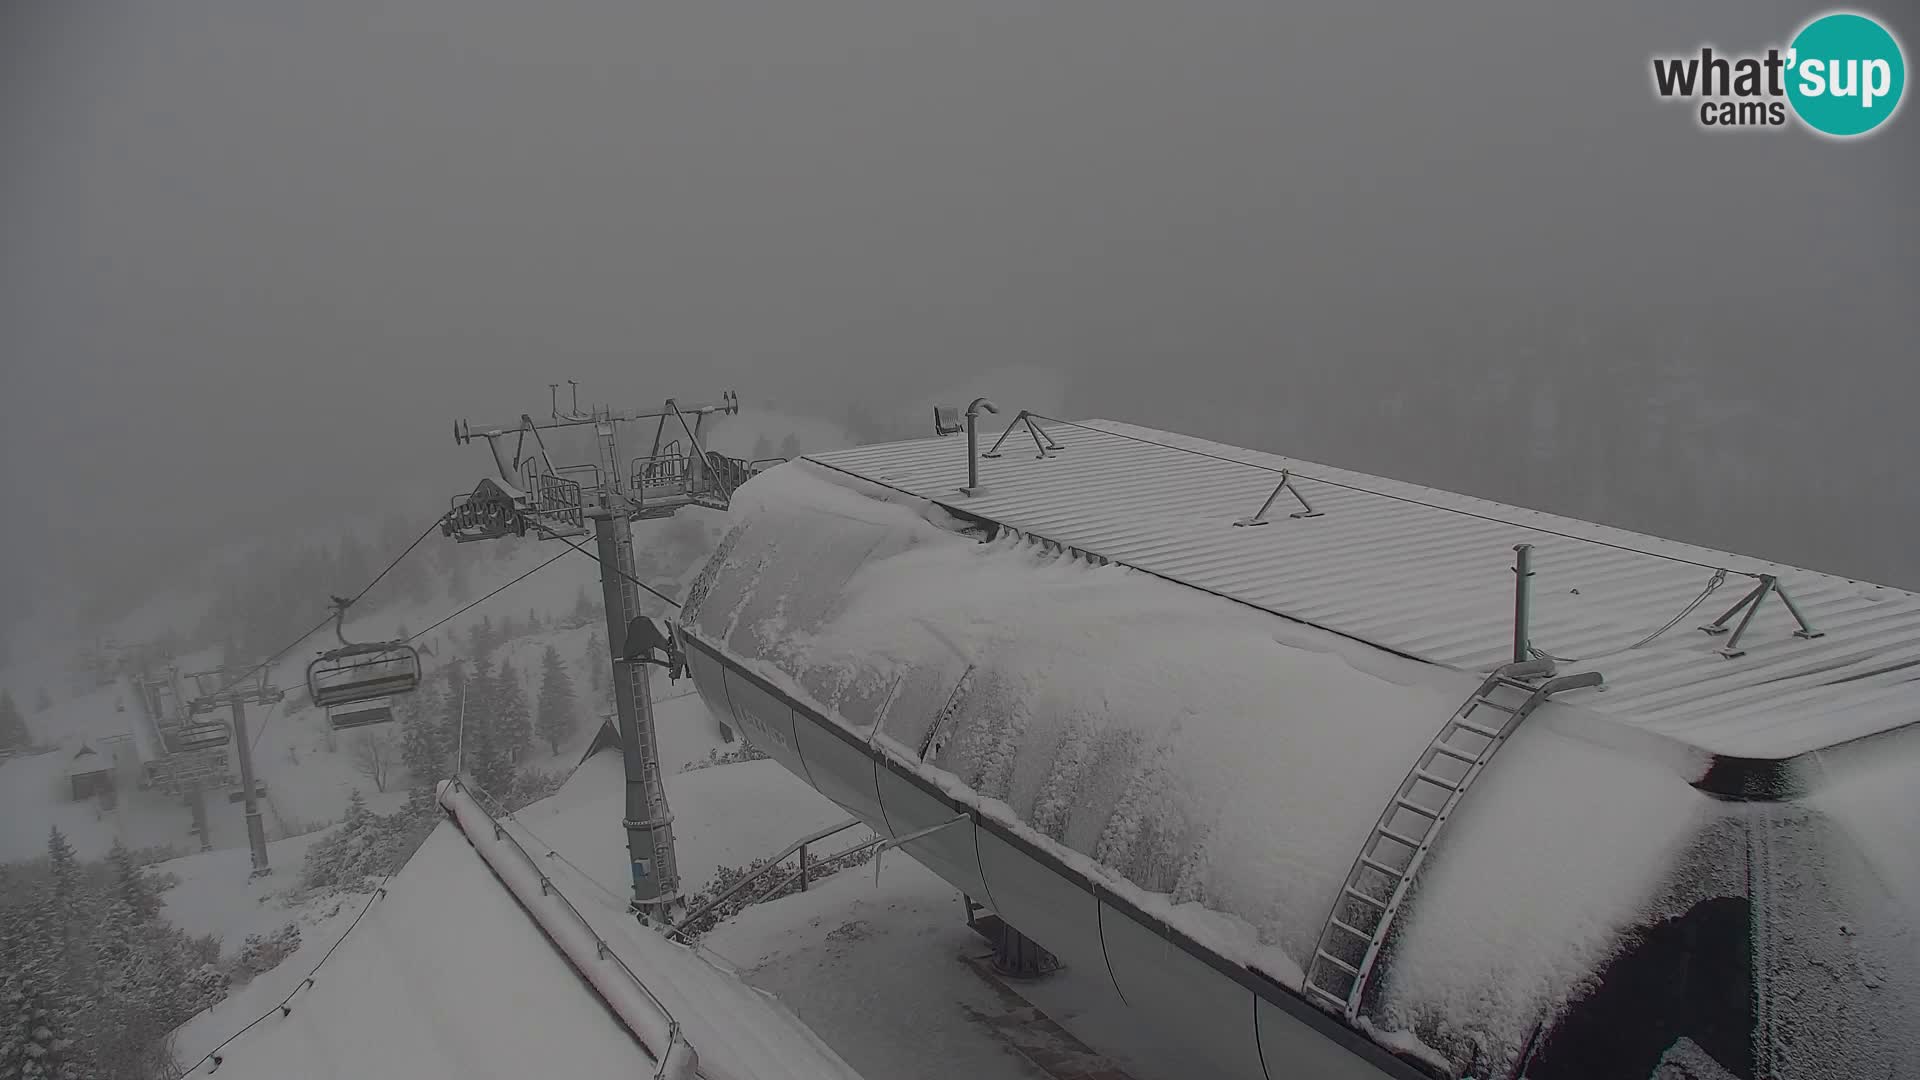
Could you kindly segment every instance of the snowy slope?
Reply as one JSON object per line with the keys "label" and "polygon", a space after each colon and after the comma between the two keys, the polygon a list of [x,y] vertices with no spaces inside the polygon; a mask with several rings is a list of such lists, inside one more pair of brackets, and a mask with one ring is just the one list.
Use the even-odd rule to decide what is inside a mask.
{"label": "snowy slope", "polygon": [[[0,854],[0,862],[43,856],[50,828],[58,827],[84,859],[104,856],[116,838],[133,848],[169,845],[180,851],[197,850],[197,841],[190,837],[191,815],[182,802],[151,791],[123,790],[113,810],[103,809],[97,800],[72,801],[67,776],[72,752],[66,749],[50,753],[19,755],[0,762]],[[224,798],[217,794],[209,800],[211,834],[216,845],[245,844],[244,826],[237,807],[229,816]]]}
{"label": "snowy slope", "polygon": [[[272,1015],[223,1049],[219,1076],[268,1080],[387,1077],[519,1080],[548,1073],[555,1062],[564,1061],[571,1076],[644,1076],[645,1058],[631,1037],[587,988],[450,824],[437,829],[308,985],[292,997],[288,1015]],[[179,1037],[179,1050],[197,1056],[207,1050],[208,1033],[234,1030],[279,1002],[289,975],[297,986],[312,946],[189,1026]],[[208,1063],[190,1075],[210,1074]]]}
{"label": "snowy slope", "polygon": [[283,894],[299,882],[307,849],[328,835],[324,830],[267,844],[271,874],[251,877],[251,857],[244,844],[194,854],[154,865],[152,872],[174,876],[178,882],[162,893],[164,918],[193,935],[212,934],[221,938],[229,953],[250,934],[267,934],[290,922],[304,922],[332,904],[290,904]]}

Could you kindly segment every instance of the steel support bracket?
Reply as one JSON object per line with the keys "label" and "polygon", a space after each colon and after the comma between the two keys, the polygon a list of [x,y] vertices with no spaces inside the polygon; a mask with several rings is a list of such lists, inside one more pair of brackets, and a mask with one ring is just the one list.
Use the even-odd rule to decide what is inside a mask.
{"label": "steel support bracket", "polygon": [[1793,636],[1808,640],[1824,637],[1824,632],[1818,630],[1811,624],[1774,575],[1759,575],[1759,583],[1712,623],[1698,628],[1711,636],[1729,632],[1727,624],[1735,614],[1742,614],[1739,622],[1735,624],[1727,641],[1717,652],[1727,659],[1737,658],[1746,654],[1739,644],[1769,592],[1777,594],[1797,624]]}
{"label": "steel support bracket", "polygon": [[1295,519],[1310,518],[1324,516],[1321,512],[1314,509],[1301,492],[1293,484],[1290,470],[1282,470],[1279,482],[1254,515],[1233,521],[1234,527],[1248,527],[1268,525],[1267,515],[1275,502],[1283,491],[1291,493],[1301,506],[1301,510],[1293,512],[1288,516]]}

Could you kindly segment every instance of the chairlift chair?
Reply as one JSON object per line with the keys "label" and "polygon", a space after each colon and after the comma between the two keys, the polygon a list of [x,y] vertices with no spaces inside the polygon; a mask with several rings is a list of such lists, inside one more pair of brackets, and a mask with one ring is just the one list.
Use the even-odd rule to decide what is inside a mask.
{"label": "chairlift chair", "polygon": [[332,706],[328,707],[328,717],[331,728],[337,731],[391,722],[396,718],[390,698],[383,697]]}
{"label": "chairlift chair", "polygon": [[228,725],[216,721],[184,725],[167,734],[166,739],[170,750],[181,753],[225,747],[230,742],[231,734]]}
{"label": "chairlift chair", "polygon": [[335,596],[335,629],[342,647],[322,653],[307,667],[307,685],[311,702],[328,710],[330,724],[337,730],[393,720],[390,696],[415,691],[422,678],[418,651],[406,640],[363,643],[351,643],[343,636],[343,618],[350,601]]}

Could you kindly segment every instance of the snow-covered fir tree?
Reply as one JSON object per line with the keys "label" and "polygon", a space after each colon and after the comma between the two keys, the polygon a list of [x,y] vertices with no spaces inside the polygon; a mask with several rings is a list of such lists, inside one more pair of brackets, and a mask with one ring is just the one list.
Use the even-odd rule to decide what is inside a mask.
{"label": "snow-covered fir tree", "polygon": [[574,731],[578,723],[578,706],[571,678],[557,648],[549,645],[544,652],[542,660],[542,673],[537,710],[536,727],[539,738],[547,743],[551,753],[558,754],[560,746]]}
{"label": "snow-covered fir tree", "polygon": [[25,748],[31,741],[31,737],[23,717],[19,711],[10,693],[0,690],[0,750]]}
{"label": "snow-covered fir tree", "polygon": [[598,631],[590,636],[587,648],[587,659],[590,689],[596,699],[601,698],[609,685],[611,664],[608,648]]}
{"label": "snow-covered fir tree", "polygon": [[131,851],[116,837],[108,856],[108,862],[113,871],[115,892],[119,900],[135,920],[144,924],[153,921],[161,911],[163,904],[160,894],[135,863]]}
{"label": "snow-covered fir tree", "polygon": [[468,707],[466,712],[465,765],[466,771],[483,790],[497,798],[505,797],[512,789],[514,774],[512,755],[502,727],[498,682],[490,662],[484,656],[475,659],[468,691]]}
{"label": "snow-covered fir tree", "polygon": [[502,659],[494,680],[493,705],[495,712],[495,727],[503,750],[511,761],[519,761],[531,747],[533,736],[533,720],[525,689],[518,674],[509,661]]}
{"label": "snow-covered fir tree", "polygon": [[448,774],[448,764],[452,748],[452,741],[445,711],[444,692],[434,683],[425,683],[413,693],[404,697],[397,712],[400,724],[401,758],[413,787],[428,787]]}

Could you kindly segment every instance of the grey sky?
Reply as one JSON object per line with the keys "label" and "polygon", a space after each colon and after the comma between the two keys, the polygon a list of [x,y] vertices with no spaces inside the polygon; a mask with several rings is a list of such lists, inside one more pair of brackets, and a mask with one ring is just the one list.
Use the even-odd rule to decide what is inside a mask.
{"label": "grey sky", "polygon": [[[1779,43],[1814,7],[1763,3],[1379,5],[955,2],[454,3],[25,3],[0,14],[0,349],[4,359],[8,549],[73,565],[134,540],[134,560],[371,499],[428,514],[481,469],[480,451],[451,445],[452,417],[507,418],[569,375],[622,405],[738,390],[837,418],[848,395],[879,409],[957,383],[968,366],[1056,366],[1072,374],[1072,411],[1148,422],[1875,577],[1920,585],[1913,484],[1920,280],[1920,119],[1910,101],[1885,135],[1843,146],[1796,131],[1709,135],[1649,91],[1649,53]],[[1693,349],[1706,385],[1671,422],[1738,447],[1737,461],[1668,475],[1640,460],[1631,479],[1503,472],[1544,407],[1562,424],[1614,384],[1605,364],[1643,373]],[[1406,385],[1474,387],[1490,358],[1543,388],[1529,413],[1432,414]],[[1637,497],[1666,481],[1723,488],[1718,510]],[[1915,51],[1920,14],[1908,3],[1879,9]],[[1621,445],[1643,442],[1639,406],[1614,402]]]}

